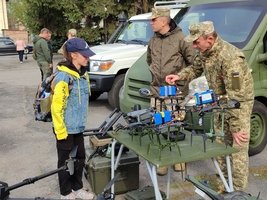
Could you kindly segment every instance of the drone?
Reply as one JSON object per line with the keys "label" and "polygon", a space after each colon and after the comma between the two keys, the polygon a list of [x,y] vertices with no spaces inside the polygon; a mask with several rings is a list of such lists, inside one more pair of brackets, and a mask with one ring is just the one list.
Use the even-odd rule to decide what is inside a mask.
{"label": "drone", "polygon": [[[225,135],[224,132],[224,126],[225,114],[226,110],[235,109],[239,109],[240,107],[240,102],[236,100],[232,99],[228,99],[228,97],[222,96],[217,96],[214,92],[213,90],[207,90],[207,91],[194,94],[196,102],[196,105],[192,107],[194,108],[188,110],[187,112],[190,112],[192,120],[192,113],[194,112],[198,112],[199,119],[198,123],[203,129],[203,131],[198,131],[193,129],[191,132],[191,145],[192,147],[193,136],[200,136],[203,138],[204,146],[204,152],[206,152],[206,140],[210,138],[213,142],[216,137],[223,137],[223,139]],[[213,128],[214,124],[214,122],[212,118],[210,122],[211,123],[210,127],[211,127],[209,131],[206,132],[204,120],[205,120],[205,114],[209,112],[213,112],[215,110],[221,114],[221,129],[220,131],[216,133]],[[226,146],[228,145],[226,141],[225,142]]]}

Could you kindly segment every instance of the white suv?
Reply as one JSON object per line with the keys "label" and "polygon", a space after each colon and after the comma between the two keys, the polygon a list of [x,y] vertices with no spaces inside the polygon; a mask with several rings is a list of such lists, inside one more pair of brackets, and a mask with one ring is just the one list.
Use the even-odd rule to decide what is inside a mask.
{"label": "white suv", "polygon": [[[114,40],[113,39],[114,43],[100,45],[92,47],[92,50],[97,54],[90,58],[90,75],[91,89],[92,93],[90,99],[93,100],[97,99],[103,92],[108,92],[108,101],[112,108],[119,107],[119,92],[123,85],[125,75],[128,69],[132,66],[135,61],[139,58],[146,52],[148,43],[153,34],[150,23],[150,19],[151,13],[147,13],[134,16],[129,19],[120,30]],[[169,7],[171,10],[171,17],[173,17],[181,10],[179,9],[183,7],[187,4],[188,0],[181,0],[177,1],[171,1],[163,2],[165,1],[156,2],[154,6],[157,7]]]}

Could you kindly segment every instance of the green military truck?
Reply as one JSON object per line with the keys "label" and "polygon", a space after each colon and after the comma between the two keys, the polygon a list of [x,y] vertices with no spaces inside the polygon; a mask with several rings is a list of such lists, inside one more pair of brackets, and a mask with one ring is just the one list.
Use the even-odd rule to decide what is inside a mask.
{"label": "green military truck", "polygon": [[[197,22],[210,20],[214,22],[215,28],[222,38],[231,43],[242,50],[245,55],[251,69],[254,81],[255,98],[253,112],[251,116],[251,134],[249,155],[254,155],[260,152],[265,148],[267,141],[267,82],[267,7],[266,0],[258,0],[254,1],[250,0],[192,0],[173,18],[176,22],[183,30],[186,36],[188,33],[188,26],[193,23]],[[142,108],[149,107],[150,99],[139,95],[139,88],[149,88],[151,77],[146,60],[146,52],[129,70],[126,75],[123,88],[120,93],[120,109],[124,112],[129,112],[135,104],[140,104]],[[198,83],[198,80],[195,80],[193,85],[202,87],[203,84]],[[187,116],[186,120],[192,119]],[[203,82],[203,78],[199,79]]]}

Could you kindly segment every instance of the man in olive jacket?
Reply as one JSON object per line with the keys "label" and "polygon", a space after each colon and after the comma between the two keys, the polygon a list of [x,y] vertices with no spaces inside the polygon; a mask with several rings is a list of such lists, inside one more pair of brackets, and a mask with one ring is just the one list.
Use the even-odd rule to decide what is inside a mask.
{"label": "man in olive jacket", "polygon": [[42,28],[44,29],[41,29],[40,34],[34,37],[36,38],[33,39],[34,49],[33,54],[33,58],[36,60],[41,72],[42,81],[44,80],[51,75],[53,71],[52,60],[52,50],[49,44],[49,40],[51,39],[51,34],[52,34],[50,30],[46,28]]}
{"label": "man in olive jacket", "polygon": [[[154,32],[154,35],[149,42],[147,53],[147,62],[149,66],[150,71],[152,75],[152,80],[150,89],[152,94],[151,102],[151,106],[156,108],[157,110],[161,110],[159,103],[156,99],[159,95],[159,87],[165,85],[166,85],[165,78],[168,74],[178,73],[182,69],[187,66],[192,64],[194,59],[195,51],[190,44],[184,41],[184,35],[180,27],[177,26],[173,19],[170,18],[170,9],[164,8],[152,8],[151,25]],[[188,91],[188,83],[182,83],[179,87],[180,92],[185,96]],[[167,172],[167,167],[164,167],[157,170],[158,175],[165,175]],[[184,168],[183,165],[175,164],[174,169],[178,171]],[[169,103],[168,100],[164,100],[166,105]]]}

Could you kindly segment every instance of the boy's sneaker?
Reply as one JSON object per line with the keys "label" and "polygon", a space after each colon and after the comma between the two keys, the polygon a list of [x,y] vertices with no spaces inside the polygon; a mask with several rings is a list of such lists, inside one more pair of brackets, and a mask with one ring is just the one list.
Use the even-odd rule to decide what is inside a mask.
{"label": "boy's sneaker", "polygon": [[75,196],[74,192],[72,192],[67,195],[61,195],[60,199],[75,199],[76,198],[76,194]]}
{"label": "boy's sneaker", "polygon": [[74,191],[74,192],[76,196],[76,198],[85,199],[90,200],[94,199],[94,194],[83,189],[79,189],[81,190]]}

